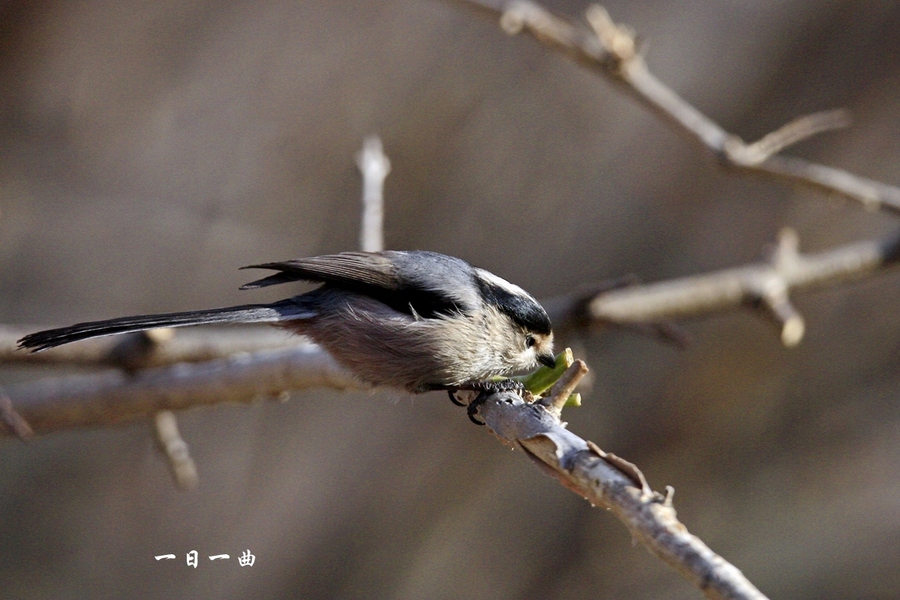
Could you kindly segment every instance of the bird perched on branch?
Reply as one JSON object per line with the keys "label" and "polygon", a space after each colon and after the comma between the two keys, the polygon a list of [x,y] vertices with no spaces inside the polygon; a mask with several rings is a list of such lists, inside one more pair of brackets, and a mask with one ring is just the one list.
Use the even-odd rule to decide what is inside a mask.
{"label": "bird perched on branch", "polygon": [[426,251],[387,251],[379,252],[350,252],[244,267],[269,269],[277,272],[241,287],[251,289],[301,280],[323,284],[313,291],[269,304],[253,304],[203,310],[117,318],[32,333],[19,340],[19,347],[38,351],[89,338],[158,328],[220,323],[268,323],[310,337],[361,380],[373,385],[401,388],[413,393],[461,388],[536,367],[540,363],[553,367],[551,322],[546,312],[530,294],[501,278],[457,258]]}

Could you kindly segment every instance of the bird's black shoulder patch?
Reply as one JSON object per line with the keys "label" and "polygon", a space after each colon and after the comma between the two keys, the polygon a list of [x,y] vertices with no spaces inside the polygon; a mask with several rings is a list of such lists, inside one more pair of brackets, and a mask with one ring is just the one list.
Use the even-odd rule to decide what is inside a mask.
{"label": "bird's black shoulder patch", "polygon": [[386,290],[382,288],[366,287],[342,286],[380,301],[395,310],[402,313],[419,316],[425,318],[436,318],[440,316],[447,316],[456,313],[464,312],[461,306],[451,298],[434,292],[413,287],[402,287],[396,290]]}
{"label": "bird's black shoulder patch", "polygon": [[468,282],[473,268],[467,263],[460,259],[429,251],[386,251],[382,254],[390,257],[393,268],[395,285],[390,294],[381,294],[379,290],[370,290],[366,292],[398,311],[426,318],[435,318],[460,314],[469,314],[478,307],[474,299],[465,293],[465,286]]}

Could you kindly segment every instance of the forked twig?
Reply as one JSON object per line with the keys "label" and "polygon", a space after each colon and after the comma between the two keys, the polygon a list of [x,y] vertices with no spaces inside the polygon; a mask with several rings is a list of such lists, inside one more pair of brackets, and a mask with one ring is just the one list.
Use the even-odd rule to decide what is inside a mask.
{"label": "forked twig", "polygon": [[776,152],[813,135],[848,125],[848,117],[844,111],[829,111],[798,118],[754,143],[748,143],[725,129],[691,105],[653,75],[647,66],[632,30],[613,21],[600,5],[592,5],[587,9],[586,18],[590,28],[579,25],[550,12],[537,3],[529,0],[455,0],[466,6],[497,18],[503,30],[510,34],[527,32],[543,44],[600,73],[623,87],[643,103],[711,151],[724,166],[764,174],[815,187],[859,202],[869,210],[879,209],[900,213],[900,188],[852,174],[847,171],[792,157],[781,156]]}

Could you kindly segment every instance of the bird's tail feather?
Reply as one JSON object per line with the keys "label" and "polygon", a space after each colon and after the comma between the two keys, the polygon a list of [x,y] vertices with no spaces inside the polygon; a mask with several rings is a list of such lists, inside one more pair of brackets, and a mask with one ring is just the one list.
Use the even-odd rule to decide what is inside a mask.
{"label": "bird's tail feather", "polygon": [[161,314],[132,316],[100,321],[81,323],[66,327],[42,331],[27,335],[18,341],[19,347],[29,349],[35,352],[76,341],[110,335],[164,327],[180,327],[204,324],[274,322],[289,320],[299,320],[315,316],[290,300],[269,304],[244,305],[231,307]]}

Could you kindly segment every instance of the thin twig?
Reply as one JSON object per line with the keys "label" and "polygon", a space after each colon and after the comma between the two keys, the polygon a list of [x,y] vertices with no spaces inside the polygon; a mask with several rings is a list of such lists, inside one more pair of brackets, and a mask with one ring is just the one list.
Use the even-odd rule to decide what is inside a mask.
{"label": "thin twig", "polygon": [[[178,427],[177,417],[173,411],[163,410],[154,415],[154,424],[157,441],[167,460],[173,477],[178,487],[184,491],[195,489],[199,483],[199,475],[195,464],[190,454],[188,445],[181,436]],[[114,365],[128,373],[132,373],[147,366],[162,344],[172,339],[176,330],[172,328],[158,328],[139,332],[120,338],[117,344],[110,349],[107,359]]]}
{"label": "thin twig", "polygon": [[377,136],[370,136],[364,140],[362,151],[357,156],[357,165],[361,172],[363,186],[362,200],[363,208],[360,239],[360,247],[362,251],[375,252],[384,250],[383,221],[383,192],[384,182],[391,169],[389,158],[384,154],[381,139]]}
{"label": "thin twig", "polygon": [[528,404],[513,392],[502,392],[489,397],[479,409],[479,415],[493,432],[510,445],[522,448],[541,470],[558,479],[564,486],[589,500],[592,504],[609,508],[626,526],[636,540],[702,590],[708,598],[764,600],[765,596],[735,567],[714,552],[679,522],[671,502],[671,488],[665,496],[651,491],[637,467],[621,459],[602,452],[589,442],[568,431],[552,413],[538,403]]}
{"label": "thin twig", "polygon": [[169,466],[179,488],[183,490],[191,490],[196,488],[199,482],[199,477],[196,465],[191,456],[188,444],[184,441],[179,431],[176,414],[168,410],[164,410],[157,413],[154,418],[154,424],[158,442],[167,459]]}
{"label": "thin twig", "polygon": [[760,164],[783,149],[798,142],[818,134],[850,126],[851,122],[849,112],[842,109],[824,111],[799,117],[775,131],[768,134],[754,143],[744,145],[740,150],[744,152],[743,162],[748,165],[756,165]]}
{"label": "thin twig", "polygon": [[7,431],[25,442],[33,436],[34,432],[28,422],[15,408],[10,398],[0,391],[0,426],[0,434]]}
{"label": "thin twig", "polygon": [[638,99],[712,152],[724,166],[756,173],[761,173],[814,187],[858,201],[868,210],[881,209],[900,213],[900,188],[855,175],[843,170],[775,153],[787,146],[819,133],[847,125],[846,113],[832,111],[801,117],[754,143],[747,143],[730,133],[679,96],[650,72],[639,49],[633,32],[628,28],[613,22],[606,11],[598,5],[591,6],[585,15],[592,30],[552,14],[537,3],[526,0],[456,0],[466,6],[496,17],[504,31],[511,34],[527,32],[545,45],[602,74],[623,87]]}

